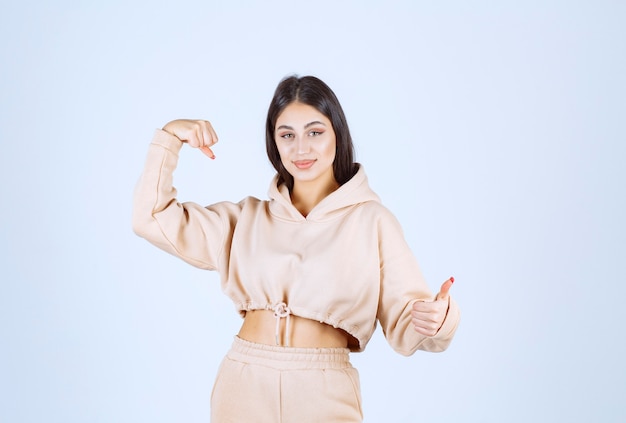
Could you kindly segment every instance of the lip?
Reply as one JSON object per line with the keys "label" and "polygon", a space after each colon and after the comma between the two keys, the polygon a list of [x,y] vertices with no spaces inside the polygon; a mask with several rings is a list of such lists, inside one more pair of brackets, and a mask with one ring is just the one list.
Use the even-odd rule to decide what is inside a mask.
{"label": "lip", "polygon": [[316,160],[299,160],[291,162],[299,169],[308,169],[311,167],[312,167]]}

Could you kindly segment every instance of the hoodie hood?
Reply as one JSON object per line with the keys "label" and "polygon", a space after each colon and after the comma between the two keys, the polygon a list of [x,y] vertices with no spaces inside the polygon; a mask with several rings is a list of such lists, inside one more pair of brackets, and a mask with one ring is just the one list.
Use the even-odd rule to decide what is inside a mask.
{"label": "hoodie hood", "polygon": [[306,218],[293,206],[288,189],[284,184],[277,186],[278,174],[273,178],[268,193],[270,200],[269,206],[271,214],[280,219],[298,222],[308,221],[313,222],[321,222],[333,219],[343,215],[349,211],[352,207],[370,201],[381,203],[379,198],[370,188],[368,182],[363,166],[359,164],[359,168],[356,174],[347,182],[326,197],[312,209]]}

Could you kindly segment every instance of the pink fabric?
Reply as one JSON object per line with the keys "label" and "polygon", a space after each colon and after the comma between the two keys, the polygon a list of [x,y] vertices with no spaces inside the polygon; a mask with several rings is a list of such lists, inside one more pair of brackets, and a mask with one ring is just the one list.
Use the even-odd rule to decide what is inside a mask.
{"label": "pink fabric", "polygon": [[350,364],[348,348],[295,348],[252,343],[236,337],[232,347],[222,362],[213,390],[211,401],[211,423],[253,422],[257,423],[362,422],[361,396],[358,371]]}

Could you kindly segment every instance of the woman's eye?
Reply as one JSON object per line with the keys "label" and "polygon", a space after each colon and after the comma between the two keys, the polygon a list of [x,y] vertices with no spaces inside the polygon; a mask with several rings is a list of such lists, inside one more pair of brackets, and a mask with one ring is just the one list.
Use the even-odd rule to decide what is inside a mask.
{"label": "woman's eye", "polygon": [[312,136],[318,136],[322,134],[322,132],[320,131],[311,131],[309,134]]}
{"label": "woman's eye", "polygon": [[293,134],[287,133],[285,134],[278,135],[282,138],[285,139],[289,139],[293,138]]}

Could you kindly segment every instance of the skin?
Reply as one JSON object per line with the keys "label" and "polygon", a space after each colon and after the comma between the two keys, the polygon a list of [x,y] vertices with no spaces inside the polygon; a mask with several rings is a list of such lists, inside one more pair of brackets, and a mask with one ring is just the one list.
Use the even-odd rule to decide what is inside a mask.
{"label": "skin", "polygon": [[[335,179],[332,165],[335,159],[336,139],[335,132],[329,119],[312,106],[294,102],[287,106],[279,116],[276,123],[275,138],[282,164],[294,178],[294,187],[291,195],[294,206],[305,216],[324,198],[339,187]],[[412,323],[416,332],[429,337],[435,336],[444,322],[449,305],[449,291],[455,279],[451,278],[443,283],[438,293],[433,300],[419,300],[414,303],[411,311]],[[328,325],[319,322],[293,316],[294,333],[291,346],[312,347],[347,347],[347,337],[345,333]],[[165,124],[163,130],[175,136],[192,147],[197,148],[210,158],[216,159],[212,149],[218,141],[217,135],[210,122],[205,120],[178,119]],[[251,341],[269,344],[274,343],[275,320],[271,311],[262,310],[252,313],[248,313],[238,336]]]}
{"label": "skin", "polygon": [[451,277],[443,283],[438,293],[433,301],[418,301],[414,303],[411,311],[412,321],[415,330],[420,334],[431,337],[436,335],[443,324],[449,307],[449,291],[455,279]]}
{"label": "skin", "polygon": [[294,185],[291,195],[293,205],[305,216],[323,199],[339,187],[335,179],[333,169],[333,163],[335,159],[336,143],[335,132],[329,119],[312,106],[294,102],[287,106],[278,117],[276,123],[275,136],[276,144],[283,166],[294,177]]}

